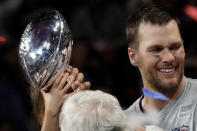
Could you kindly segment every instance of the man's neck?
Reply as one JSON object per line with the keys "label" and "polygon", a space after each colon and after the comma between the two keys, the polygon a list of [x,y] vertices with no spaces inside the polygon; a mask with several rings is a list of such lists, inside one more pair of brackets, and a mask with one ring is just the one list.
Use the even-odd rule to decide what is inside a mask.
{"label": "man's neck", "polygon": [[144,97],[141,104],[142,104],[142,109],[143,107],[144,112],[146,112],[152,109],[156,109],[156,110],[160,111],[168,104],[173,100],[176,98],[176,97],[180,92],[183,86],[184,82],[184,78],[183,78],[180,83],[178,88],[173,93],[163,94],[169,98],[169,100],[167,101],[159,99],[155,99],[147,96],[144,96]]}
{"label": "man's neck", "polygon": [[148,112],[150,110],[155,109],[159,111],[160,111],[170,102],[168,101],[161,100],[159,99],[155,99],[145,96],[144,97],[141,104],[142,104],[142,107],[144,112]]}

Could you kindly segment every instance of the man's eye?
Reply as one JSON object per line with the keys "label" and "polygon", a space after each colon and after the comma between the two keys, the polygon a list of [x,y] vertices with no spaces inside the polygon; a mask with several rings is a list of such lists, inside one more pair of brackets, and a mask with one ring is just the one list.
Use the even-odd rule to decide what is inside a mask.
{"label": "man's eye", "polygon": [[159,48],[154,48],[150,51],[152,52],[156,52],[156,53],[161,51],[163,49],[161,48],[157,47]]}
{"label": "man's eye", "polygon": [[180,45],[175,45],[171,47],[170,46],[169,50],[178,50],[180,47]]}

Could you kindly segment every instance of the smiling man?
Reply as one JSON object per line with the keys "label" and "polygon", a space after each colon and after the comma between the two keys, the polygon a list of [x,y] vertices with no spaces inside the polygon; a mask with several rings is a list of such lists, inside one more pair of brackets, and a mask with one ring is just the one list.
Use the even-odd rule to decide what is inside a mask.
{"label": "smiling man", "polygon": [[[185,54],[183,42],[180,33],[179,25],[179,21],[170,14],[167,10],[160,6],[149,3],[145,6],[132,13],[128,18],[126,30],[128,41],[129,42],[128,51],[129,58],[132,65],[137,67],[141,74],[144,87],[146,89],[154,95],[154,93],[159,92],[168,97],[168,100],[156,99],[151,95],[145,94],[141,97],[130,107],[125,111],[128,115],[137,114],[141,115],[154,109],[159,111],[160,120],[156,125],[166,130],[177,131],[182,129],[186,130],[193,131],[197,130],[196,126],[197,126],[196,122],[197,118],[196,114],[197,110],[196,106],[197,100],[195,94],[197,91],[197,81],[189,78],[184,77],[184,66]],[[149,121],[143,121],[142,125],[148,125],[155,124]]]}

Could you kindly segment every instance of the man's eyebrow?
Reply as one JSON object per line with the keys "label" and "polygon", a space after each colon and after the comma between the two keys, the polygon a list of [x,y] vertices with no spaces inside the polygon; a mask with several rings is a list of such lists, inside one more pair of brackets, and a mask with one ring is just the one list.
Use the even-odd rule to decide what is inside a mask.
{"label": "man's eyebrow", "polygon": [[154,45],[149,46],[146,50],[150,50],[156,48],[163,48],[163,46],[161,45],[156,44]]}
{"label": "man's eyebrow", "polygon": [[175,41],[177,42],[173,42],[171,45],[183,44],[183,41]]}

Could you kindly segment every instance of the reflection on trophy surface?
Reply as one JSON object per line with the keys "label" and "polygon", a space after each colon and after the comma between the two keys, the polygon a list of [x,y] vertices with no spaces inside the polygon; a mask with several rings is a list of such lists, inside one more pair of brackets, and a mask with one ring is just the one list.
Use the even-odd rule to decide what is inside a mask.
{"label": "reflection on trophy surface", "polygon": [[66,21],[63,17],[58,11],[54,10],[47,10],[40,12],[38,16],[33,19],[27,26],[21,38],[21,42],[19,48],[19,60],[25,74],[25,76],[32,87],[37,88],[41,88],[48,82],[50,78],[54,76],[58,71],[63,70],[68,65],[69,61],[71,55],[72,43],[71,33]]}

